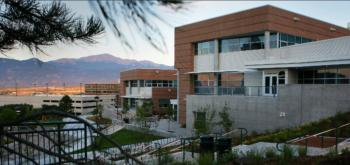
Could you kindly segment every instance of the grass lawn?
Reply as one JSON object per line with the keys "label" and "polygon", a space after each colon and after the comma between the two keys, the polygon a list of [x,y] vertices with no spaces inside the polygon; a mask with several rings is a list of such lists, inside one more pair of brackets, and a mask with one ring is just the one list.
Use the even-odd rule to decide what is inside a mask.
{"label": "grass lawn", "polygon": [[[157,140],[162,138],[164,137],[148,134],[142,133],[125,129],[123,129],[110,135],[108,136],[110,137],[118,143],[118,144],[123,145],[138,143],[143,142],[147,142]],[[113,145],[105,140],[105,139],[98,137],[96,138],[96,142],[98,149],[102,149],[109,148],[113,147]],[[89,150],[91,147],[92,146],[89,146]]]}

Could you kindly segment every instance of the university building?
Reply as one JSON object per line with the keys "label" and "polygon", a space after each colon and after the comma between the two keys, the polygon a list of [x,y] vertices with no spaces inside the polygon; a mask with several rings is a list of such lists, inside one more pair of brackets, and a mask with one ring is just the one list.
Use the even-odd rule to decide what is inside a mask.
{"label": "university building", "polygon": [[178,83],[179,93],[178,97],[179,123],[185,124],[189,132],[193,129],[192,124],[202,107],[208,107],[213,111],[218,111],[226,105],[231,108],[230,115],[237,127],[245,127],[249,130],[260,131],[288,127],[297,125],[332,115],[337,112],[350,111],[350,30],[346,28],[335,25],[313,18],[268,5],[182,26],[175,29],[175,66],[179,75]]}
{"label": "university building", "polygon": [[90,84],[84,84],[85,94],[86,95],[113,95],[115,98],[115,105],[116,107],[120,107],[121,105],[119,90],[119,84],[116,83],[112,84],[105,84],[97,83],[94,83]]}
{"label": "university building", "polygon": [[120,84],[121,88],[120,92],[122,100],[122,102],[127,102],[130,108],[135,108],[142,105],[146,101],[151,101],[153,105],[153,114],[164,114],[167,107],[169,106],[173,106],[175,110],[177,109],[176,105],[177,91],[176,70],[146,69],[134,69],[132,70],[128,70],[120,73]]}
{"label": "university building", "polygon": [[[72,105],[74,113],[79,114],[77,115],[83,114],[87,114],[91,112],[95,109],[96,109],[96,105],[101,105],[105,107],[103,108],[114,108],[115,104],[115,97],[112,95],[69,95],[69,96],[73,101]],[[28,104],[33,105],[34,108],[41,108],[43,104],[44,105],[54,105],[58,106],[60,101],[64,95],[46,95],[43,94],[39,95],[25,95],[21,96],[7,95],[1,95],[0,98],[0,106],[4,105],[13,104]]]}

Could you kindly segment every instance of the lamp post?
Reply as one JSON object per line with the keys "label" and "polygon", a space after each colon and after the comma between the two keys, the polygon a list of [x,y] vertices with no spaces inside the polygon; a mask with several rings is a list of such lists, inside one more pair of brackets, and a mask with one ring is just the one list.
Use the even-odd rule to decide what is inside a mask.
{"label": "lamp post", "polygon": [[82,83],[80,83],[80,95],[82,95]]}

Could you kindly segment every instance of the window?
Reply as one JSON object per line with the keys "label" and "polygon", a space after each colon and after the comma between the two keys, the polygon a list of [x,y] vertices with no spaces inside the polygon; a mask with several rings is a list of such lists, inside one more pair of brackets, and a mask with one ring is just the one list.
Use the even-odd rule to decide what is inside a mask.
{"label": "window", "polygon": [[124,83],[125,87],[129,87],[129,82],[128,81],[124,81]]}
{"label": "window", "polygon": [[349,84],[350,82],[350,67],[339,66],[337,67],[325,67],[313,68],[302,70],[298,72],[298,83],[303,84]]}
{"label": "window", "polygon": [[279,43],[280,47],[289,46],[291,45],[305,43],[310,42],[313,40],[305,38],[304,38],[300,36],[296,36],[283,33],[279,33],[280,38],[278,39],[280,39]]}
{"label": "window", "polygon": [[144,87],[145,85],[145,81],[143,80],[139,80],[140,86],[140,87]]}
{"label": "window", "polygon": [[148,87],[152,87],[152,80],[146,80],[145,82],[145,86]]}
{"label": "window", "polygon": [[168,99],[159,99],[159,107],[162,108],[166,108],[170,106],[170,100]]}
{"label": "window", "polygon": [[224,39],[220,40],[220,52],[224,52],[222,53],[229,52],[240,51],[249,50],[260,49],[264,48],[264,34],[259,34],[261,35],[256,35],[241,37],[226,39]]}
{"label": "window", "polygon": [[215,47],[214,41],[213,40],[211,41],[199,42],[195,44],[195,55],[200,55],[213,54],[215,49],[214,47]]}
{"label": "window", "polygon": [[270,48],[277,48],[277,33],[271,33],[270,36]]}
{"label": "window", "polygon": [[279,80],[278,84],[281,85],[285,84],[285,71],[280,71],[278,74],[278,82]]}
{"label": "window", "polygon": [[137,82],[137,80],[131,80],[131,87],[138,87]]}

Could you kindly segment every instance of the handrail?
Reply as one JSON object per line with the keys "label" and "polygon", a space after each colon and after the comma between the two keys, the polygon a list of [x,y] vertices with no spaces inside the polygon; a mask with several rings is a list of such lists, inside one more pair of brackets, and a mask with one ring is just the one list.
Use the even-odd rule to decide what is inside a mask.
{"label": "handrail", "polygon": [[[141,165],[144,165],[144,163],[139,160],[135,157],[123,150],[123,148],[119,144],[109,137],[105,135],[97,129],[91,124],[85,120],[78,117],[69,113],[64,112],[60,111],[52,110],[49,110],[45,111],[35,112],[23,118],[20,118],[17,120],[9,122],[6,122],[0,121],[0,127],[10,125],[14,125],[30,120],[43,115],[57,115],[59,116],[72,118],[78,121],[83,123],[87,126],[88,126],[90,130],[92,130],[104,139],[105,139],[120,150],[120,152],[128,158],[130,158],[134,161]],[[32,147],[36,149],[46,151],[46,149],[44,149],[35,145],[34,145],[30,147]],[[5,134],[9,135],[10,134],[5,132]],[[56,155],[59,157],[62,155]]]}
{"label": "handrail", "polygon": [[[336,131],[339,129],[350,125],[350,123],[348,123],[341,125],[341,126],[329,129],[312,135],[301,137],[303,138],[296,138],[289,140],[283,143],[286,145],[287,144],[295,143],[306,140],[306,141],[310,138],[316,137],[323,134],[330,132],[335,130]],[[280,142],[277,142],[276,144],[276,148],[278,151],[282,151],[279,147],[280,144],[284,144]],[[336,132],[336,151],[338,147],[338,136]],[[322,137],[322,149],[323,147],[323,135]],[[307,148],[307,143],[305,144],[306,146]]]}

